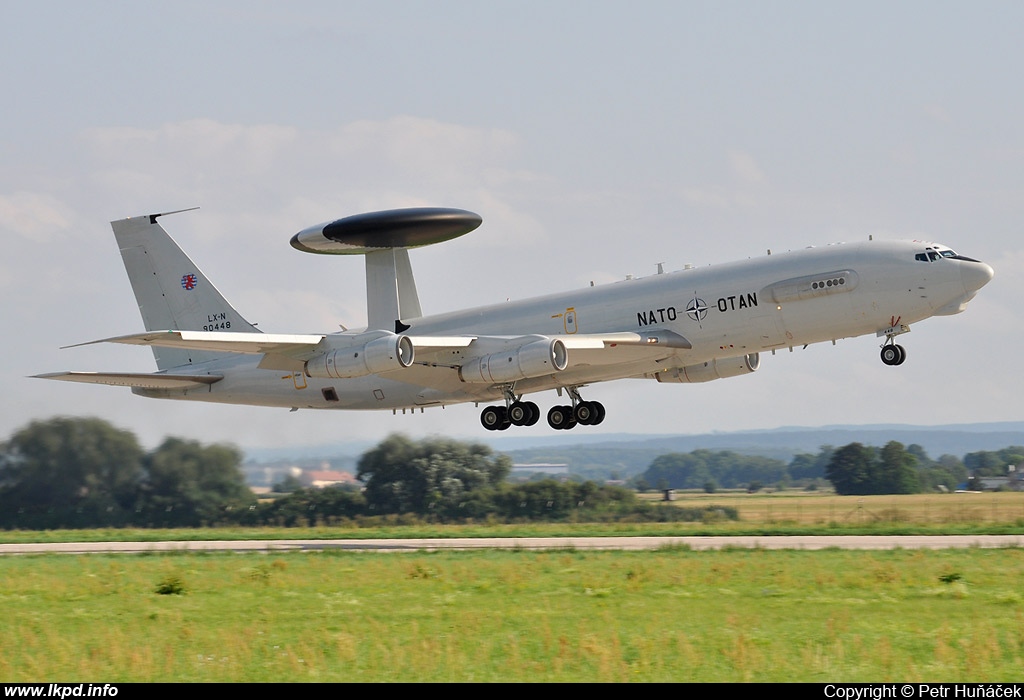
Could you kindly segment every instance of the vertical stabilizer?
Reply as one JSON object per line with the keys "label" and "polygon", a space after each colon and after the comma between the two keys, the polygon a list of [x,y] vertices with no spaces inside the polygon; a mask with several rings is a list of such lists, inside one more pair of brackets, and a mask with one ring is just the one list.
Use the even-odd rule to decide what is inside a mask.
{"label": "vertical stabilizer", "polygon": [[[208,279],[157,222],[160,213],[110,222],[145,325],[146,330],[209,330],[233,332],[259,332],[232,307]],[[164,370],[207,361],[222,356],[217,353],[153,347],[158,369]]]}

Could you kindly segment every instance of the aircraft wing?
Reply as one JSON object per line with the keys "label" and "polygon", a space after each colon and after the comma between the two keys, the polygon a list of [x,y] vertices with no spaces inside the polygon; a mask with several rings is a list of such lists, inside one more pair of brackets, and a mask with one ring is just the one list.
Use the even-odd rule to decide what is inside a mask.
{"label": "aircraft wing", "polygon": [[458,369],[487,355],[512,352],[538,341],[557,341],[563,345],[568,355],[567,371],[622,364],[637,361],[649,361],[652,356],[667,356],[679,349],[691,349],[691,344],[682,335],[666,330],[634,331],[588,334],[531,335],[521,336],[490,335],[454,336],[409,335],[415,347],[415,367],[391,371],[387,375],[407,382],[438,388],[447,385],[453,375],[435,374],[430,371],[443,368]]}
{"label": "aircraft wing", "polygon": [[156,373],[114,373],[69,371],[34,375],[34,378],[40,378],[83,383],[133,387],[152,389],[178,389],[195,388],[214,383],[223,379],[222,375],[179,375]]}
{"label": "aircraft wing", "polygon": [[133,334],[102,339],[64,347],[76,347],[106,342],[133,345],[156,346],[207,351],[216,351],[249,354],[279,354],[286,355],[310,350],[321,342],[326,336],[322,334],[277,334],[174,330],[165,330]]}
{"label": "aircraft wing", "polygon": [[[683,336],[670,331],[657,330],[640,332],[615,332],[595,334],[583,334],[544,336],[559,339],[567,349],[588,350],[599,350],[619,346],[655,346],[682,349],[691,349],[692,345]],[[508,341],[528,337],[537,338],[541,336],[421,336],[409,335],[417,350],[440,350],[449,348],[468,347],[477,341],[498,340]]]}
{"label": "aircraft wing", "polygon": [[72,347],[107,342],[132,345],[155,346],[208,351],[263,355],[259,366],[264,369],[301,371],[304,361],[316,353],[316,349],[326,336],[322,334],[267,334],[263,333],[169,330],[162,330],[114,337],[68,346]]}
{"label": "aircraft wing", "polygon": [[[328,336],[321,334],[277,334],[166,330],[112,337],[64,347],[76,347],[106,342],[132,345],[155,346],[211,351],[299,357],[313,355],[316,347]],[[568,349],[600,349],[622,345],[656,346],[688,349],[692,347],[684,337],[671,331],[658,330],[639,332],[616,332],[600,334],[556,335]],[[467,347],[487,336],[449,336],[409,335],[415,348],[428,350]]]}
{"label": "aircraft wing", "polygon": [[[560,340],[569,352],[571,365],[598,365],[615,363],[639,352],[643,357],[650,351],[664,352],[673,349],[688,349],[692,346],[683,336],[667,330],[548,336],[452,336],[410,335],[409,339],[416,350],[417,364],[429,367],[458,367],[468,358],[463,349],[469,353],[468,357],[513,347],[517,344],[546,337]],[[307,360],[330,349],[330,341],[325,334],[278,334],[177,330],[161,330],[107,338],[65,347],[75,347],[105,342],[263,356],[258,365],[261,369],[302,372]],[[65,372],[36,376],[58,380],[160,389],[193,387],[218,381],[221,376],[76,372]],[[418,377],[424,384],[431,385],[434,378]],[[411,374],[404,370],[396,370],[411,379]]]}

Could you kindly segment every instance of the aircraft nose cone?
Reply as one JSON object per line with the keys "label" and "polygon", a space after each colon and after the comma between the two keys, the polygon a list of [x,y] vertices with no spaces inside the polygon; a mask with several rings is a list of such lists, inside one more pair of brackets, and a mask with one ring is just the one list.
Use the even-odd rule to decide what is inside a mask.
{"label": "aircraft nose cone", "polygon": [[994,269],[986,263],[966,263],[961,265],[961,277],[965,290],[969,293],[978,291],[994,278]]}

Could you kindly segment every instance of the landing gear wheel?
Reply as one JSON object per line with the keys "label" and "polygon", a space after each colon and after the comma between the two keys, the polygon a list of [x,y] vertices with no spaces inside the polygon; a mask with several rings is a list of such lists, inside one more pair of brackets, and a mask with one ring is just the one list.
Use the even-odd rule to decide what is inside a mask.
{"label": "landing gear wheel", "polygon": [[512,425],[520,426],[531,425],[535,423],[539,418],[539,410],[537,406],[531,402],[517,402],[511,404],[508,409],[508,418]]}
{"label": "landing gear wheel", "polygon": [[547,420],[550,427],[557,430],[565,430],[570,429],[576,425],[576,420],[573,414],[572,406],[554,406],[549,411],[547,415]]}
{"label": "landing gear wheel", "polygon": [[604,420],[606,415],[606,410],[602,403],[594,401],[596,402],[591,402],[596,410],[596,416],[589,425],[597,425],[601,424]]}
{"label": "landing gear wheel", "polygon": [[530,426],[534,425],[539,421],[541,414],[540,409],[536,403],[532,402],[523,402],[523,405],[528,407],[530,411],[530,418],[523,424],[526,426]]}
{"label": "landing gear wheel", "polygon": [[480,419],[482,426],[489,430],[503,430],[508,428],[511,424],[508,418],[507,411],[504,406],[487,406],[481,413]]}
{"label": "landing gear wheel", "polygon": [[577,404],[574,410],[574,416],[577,422],[584,425],[595,425],[599,417],[599,410],[597,406],[597,402],[584,401]]}
{"label": "landing gear wheel", "polygon": [[895,344],[888,344],[883,347],[881,351],[881,359],[884,364],[891,366],[900,365],[906,360],[906,351],[902,346]]}

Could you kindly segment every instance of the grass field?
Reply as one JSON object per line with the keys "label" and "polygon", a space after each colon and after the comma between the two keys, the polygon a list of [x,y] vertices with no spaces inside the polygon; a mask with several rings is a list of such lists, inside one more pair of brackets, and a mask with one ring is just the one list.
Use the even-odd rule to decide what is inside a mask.
{"label": "grass field", "polygon": [[341,553],[36,556],[0,558],[0,681],[137,681],[922,681],[1024,681],[1024,549],[880,552],[738,550],[702,553],[678,549],[652,552],[461,552],[389,554]]}
{"label": "grass field", "polygon": [[739,512],[741,521],[746,524],[779,525],[792,524],[846,526],[901,524],[931,526],[994,524],[1024,526],[1024,492],[971,492],[961,493],[864,496],[838,496],[830,492],[781,491],[776,493],[727,493],[709,494],[692,492],[676,494],[672,504],[678,506],[698,506],[715,505],[735,507]]}
{"label": "grass field", "polygon": [[[671,549],[650,552],[492,551],[381,554],[349,552],[235,554],[59,555],[0,557],[0,682],[247,681],[774,681],[851,682],[1024,681],[1024,549],[881,552],[729,550],[711,552]],[[856,497],[821,494],[685,494],[666,506],[719,504],[738,508],[740,522],[617,524],[424,525],[415,527],[4,532],[0,542],[357,537],[791,533],[848,534],[863,532],[1024,532],[1024,493]]]}

